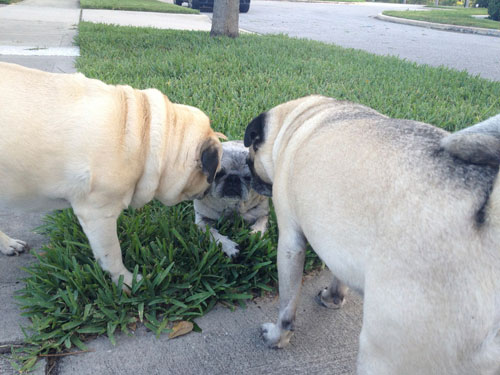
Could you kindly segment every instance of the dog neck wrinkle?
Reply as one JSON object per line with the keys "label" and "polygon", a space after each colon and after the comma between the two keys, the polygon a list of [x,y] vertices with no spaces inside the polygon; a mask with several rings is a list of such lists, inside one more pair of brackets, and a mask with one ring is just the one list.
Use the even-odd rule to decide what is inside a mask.
{"label": "dog neck wrinkle", "polygon": [[[169,136],[169,140],[171,136],[176,141],[168,145],[169,149],[171,147],[173,152],[175,156],[174,160],[172,161],[172,165],[181,165],[179,159],[182,153],[179,152],[179,149],[182,149],[186,132],[182,128],[182,124],[178,124],[178,117],[176,111],[172,110],[172,117],[169,123],[172,124],[171,130]],[[176,139],[176,135],[180,136],[177,141]],[[184,165],[185,161],[181,164]]]}
{"label": "dog neck wrinkle", "polygon": [[148,101],[149,115],[149,131],[144,130],[144,136],[146,137],[149,147],[146,147],[144,167],[142,175],[137,182],[136,187],[131,204],[134,207],[140,207],[153,199],[157,193],[160,186],[160,183],[164,169],[164,142],[166,141],[167,115],[169,111],[170,103],[162,93],[155,89],[141,90],[144,95],[144,101]]}

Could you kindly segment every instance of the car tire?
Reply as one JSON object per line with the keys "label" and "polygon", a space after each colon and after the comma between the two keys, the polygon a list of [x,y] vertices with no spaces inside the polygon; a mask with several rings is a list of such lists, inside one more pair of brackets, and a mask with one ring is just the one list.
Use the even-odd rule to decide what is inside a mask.
{"label": "car tire", "polygon": [[183,0],[174,0],[175,5],[182,6]]}
{"label": "car tire", "polygon": [[239,8],[239,12],[242,13],[247,13],[249,10],[250,4],[240,4]]}

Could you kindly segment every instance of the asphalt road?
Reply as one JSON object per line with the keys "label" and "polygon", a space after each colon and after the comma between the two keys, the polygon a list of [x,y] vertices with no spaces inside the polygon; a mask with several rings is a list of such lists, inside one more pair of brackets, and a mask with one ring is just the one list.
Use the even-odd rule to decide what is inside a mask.
{"label": "asphalt road", "polygon": [[458,70],[466,70],[473,75],[477,75],[490,80],[500,81],[500,38],[496,37],[436,30],[382,21],[373,17],[385,10],[393,9],[402,10],[419,8],[419,6],[381,3],[355,3],[351,4],[274,1],[256,1],[252,0],[250,10],[247,14],[240,14],[240,28],[263,34],[283,33],[293,37],[306,38],[362,50],[381,55],[394,55],[414,62],[436,66],[445,66]]}

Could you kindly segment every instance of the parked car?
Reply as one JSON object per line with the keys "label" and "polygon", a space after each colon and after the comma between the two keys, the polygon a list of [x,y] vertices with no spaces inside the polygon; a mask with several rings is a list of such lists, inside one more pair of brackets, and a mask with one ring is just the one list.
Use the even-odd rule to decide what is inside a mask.
{"label": "parked car", "polygon": [[[197,9],[205,11],[212,12],[214,4],[214,0],[174,0],[175,4],[180,6],[183,2],[187,2],[189,7],[193,9]],[[239,9],[240,13],[248,13],[250,5],[250,0],[240,0],[240,4]]]}

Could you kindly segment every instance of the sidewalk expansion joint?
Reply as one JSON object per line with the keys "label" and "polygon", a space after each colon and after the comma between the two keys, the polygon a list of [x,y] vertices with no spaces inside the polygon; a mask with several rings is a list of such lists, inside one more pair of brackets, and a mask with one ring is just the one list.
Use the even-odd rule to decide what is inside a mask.
{"label": "sidewalk expansion joint", "polygon": [[7,46],[3,45],[5,46],[0,46],[0,55],[7,55],[30,56],[52,56],[75,57],[80,56],[80,52],[78,47],[49,47],[27,46]]}

